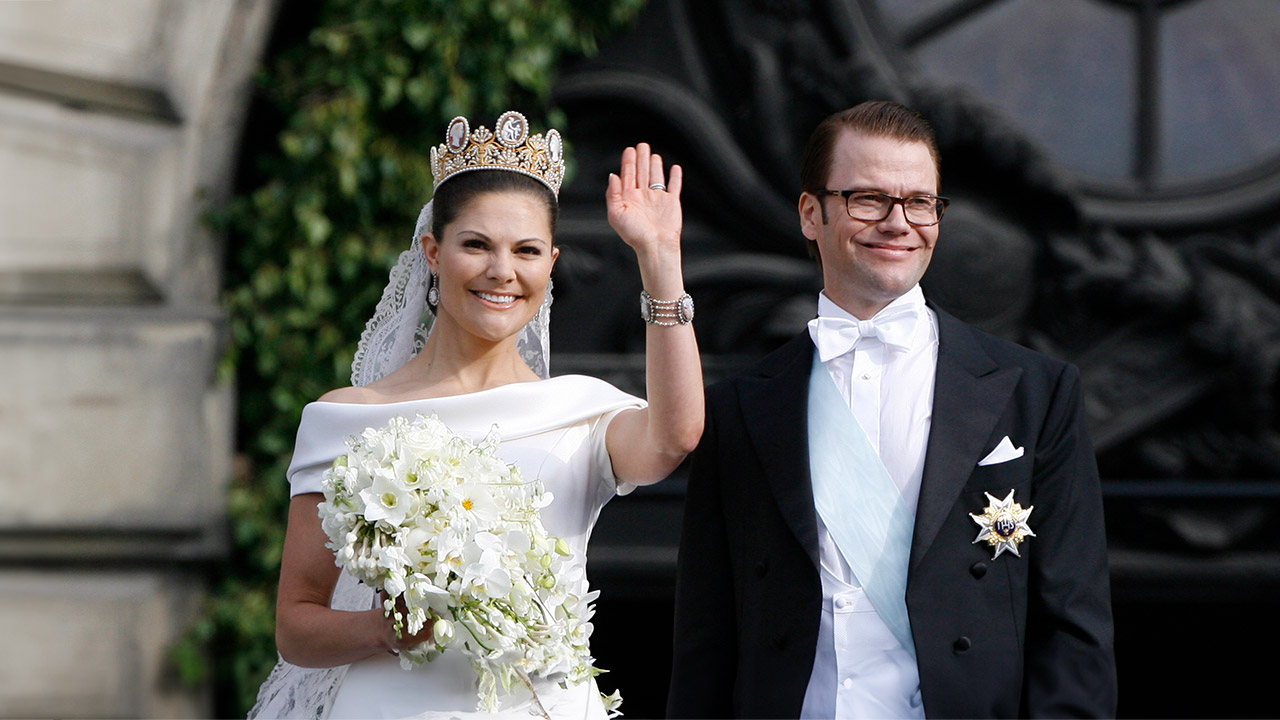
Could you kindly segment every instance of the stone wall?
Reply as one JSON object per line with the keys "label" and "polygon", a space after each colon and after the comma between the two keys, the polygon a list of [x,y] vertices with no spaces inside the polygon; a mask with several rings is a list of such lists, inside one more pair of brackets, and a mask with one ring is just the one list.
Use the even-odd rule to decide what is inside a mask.
{"label": "stone wall", "polygon": [[225,490],[232,459],[233,391],[216,373],[224,343],[220,241],[201,224],[204,211],[227,196],[251,81],[275,13],[276,0],[52,0],[0,3],[0,366],[6,382],[0,400],[0,548],[0,717],[201,717],[210,713],[209,697],[179,687],[168,659],[170,644],[190,626],[205,591],[202,568],[225,551]]}

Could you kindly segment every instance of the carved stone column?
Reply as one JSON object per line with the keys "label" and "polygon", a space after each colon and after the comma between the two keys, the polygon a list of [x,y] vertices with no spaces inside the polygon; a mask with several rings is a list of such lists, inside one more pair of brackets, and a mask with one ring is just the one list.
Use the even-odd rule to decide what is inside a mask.
{"label": "carved stone column", "polygon": [[5,381],[0,404],[0,552],[0,717],[201,717],[212,712],[207,698],[178,687],[167,659],[170,645],[188,626],[205,590],[201,567],[225,550],[225,489],[232,461],[233,390],[216,372],[223,346],[221,243],[202,225],[202,213],[228,193],[253,72],[265,43],[277,0],[113,0],[0,3],[0,369]]}

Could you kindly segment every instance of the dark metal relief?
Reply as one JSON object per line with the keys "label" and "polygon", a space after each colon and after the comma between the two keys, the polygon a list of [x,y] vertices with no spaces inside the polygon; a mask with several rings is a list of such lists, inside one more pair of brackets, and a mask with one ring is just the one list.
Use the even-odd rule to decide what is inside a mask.
{"label": "dark metal relief", "polygon": [[[630,252],[611,232],[603,216],[602,190],[623,146],[643,140],[685,169],[686,282],[697,303],[697,330],[711,381],[767,352],[801,330],[815,311],[821,276],[806,253],[796,214],[801,153],[809,132],[824,116],[867,99],[888,97],[924,112],[937,129],[943,161],[943,192],[954,199],[924,289],[937,304],[985,329],[1079,365],[1086,390],[1086,409],[1105,480],[1116,483],[1148,481],[1268,482],[1280,477],[1280,439],[1276,416],[1280,385],[1280,143],[1262,144],[1230,168],[1178,176],[1159,158],[1170,153],[1168,126],[1191,122],[1159,94],[1170,85],[1139,81],[1177,56],[1177,50],[1136,43],[1129,74],[1139,79],[1094,102],[1132,104],[1145,120],[1111,131],[1131,134],[1133,149],[1110,178],[1070,161],[1089,135],[1053,135],[1077,119],[1036,117],[1033,103],[1005,104],[994,88],[1021,68],[983,65],[980,45],[964,45],[965,33],[1017,34],[1011,23],[1052,23],[1071,3],[965,2],[914,2],[909,13],[884,3],[831,0],[654,0],[631,33],[613,40],[599,56],[563,73],[556,102],[568,112],[570,149],[576,168],[565,192],[560,240],[564,250],[556,270],[556,372],[612,369],[618,384],[641,392],[643,327],[638,318],[639,281]],[[1170,3],[1166,37],[1200,3]],[[1212,546],[1221,536],[1173,529],[1180,542]],[[1253,19],[1280,28],[1280,14],[1257,4]],[[1101,2],[1102,12],[1123,15],[1141,3]],[[1072,91],[1069,71],[1042,79]],[[1091,107],[1076,107],[1081,124],[1098,121]],[[1271,83],[1269,105],[1280,108],[1280,83]],[[1271,67],[1280,67],[1280,49],[1272,49]]]}

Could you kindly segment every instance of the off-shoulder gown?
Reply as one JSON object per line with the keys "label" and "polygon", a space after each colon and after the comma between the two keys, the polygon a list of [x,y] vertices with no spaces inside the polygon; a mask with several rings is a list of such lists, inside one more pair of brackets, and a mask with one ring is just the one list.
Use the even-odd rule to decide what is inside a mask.
{"label": "off-shoulder gown", "polygon": [[[501,440],[498,455],[519,467],[525,478],[538,478],[555,498],[542,512],[546,532],[569,543],[576,566],[571,578],[582,594],[588,591],[585,567],[587,542],[602,507],[616,494],[624,494],[632,488],[616,481],[605,443],[606,428],[619,411],[643,407],[645,402],[593,377],[570,375],[534,382],[516,383],[465,395],[381,404],[311,403],[304,408],[288,473],[292,495],[320,492],[323,472],[348,448],[346,440],[366,428],[385,425],[393,416],[435,415],[455,432],[478,442],[496,424]],[[331,718],[450,718],[487,717],[530,718],[530,694],[520,688],[504,698],[498,715],[477,712],[477,682],[468,660],[459,652],[446,652],[434,661],[405,672],[393,655],[374,657],[348,666],[315,670],[298,668],[281,660],[262,687],[251,718],[290,717]],[[564,689],[553,683],[536,683],[539,700],[553,718],[601,718],[605,715],[594,680]],[[374,592],[343,572],[330,605],[336,609],[359,610],[376,606]]]}

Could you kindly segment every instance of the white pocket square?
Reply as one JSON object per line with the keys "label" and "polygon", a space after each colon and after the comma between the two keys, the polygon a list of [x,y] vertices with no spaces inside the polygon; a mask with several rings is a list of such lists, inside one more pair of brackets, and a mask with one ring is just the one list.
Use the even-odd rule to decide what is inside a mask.
{"label": "white pocket square", "polygon": [[1009,437],[1005,436],[998,444],[985,458],[978,462],[978,466],[987,466],[1006,462],[1017,459],[1023,456],[1024,452],[1024,447],[1014,447]]}

